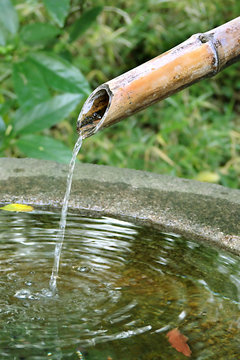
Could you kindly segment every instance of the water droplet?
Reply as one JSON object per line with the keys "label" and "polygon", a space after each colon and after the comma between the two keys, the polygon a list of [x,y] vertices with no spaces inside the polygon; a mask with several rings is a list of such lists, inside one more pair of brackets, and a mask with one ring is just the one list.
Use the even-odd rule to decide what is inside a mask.
{"label": "water droplet", "polygon": [[29,297],[31,294],[30,290],[26,289],[20,289],[22,290],[18,290],[15,294],[14,296],[20,299],[25,299],[29,298]]}
{"label": "water droplet", "polygon": [[82,272],[88,272],[90,269],[88,267],[84,266],[81,266],[77,268],[77,271]]}
{"label": "water droplet", "polygon": [[50,298],[54,296],[54,293],[49,289],[42,289],[41,294],[41,296]]}
{"label": "water droplet", "polygon": [[30,286],[32,285],[32,282],[31,281],[27,281],[26,280],[25,285]]}

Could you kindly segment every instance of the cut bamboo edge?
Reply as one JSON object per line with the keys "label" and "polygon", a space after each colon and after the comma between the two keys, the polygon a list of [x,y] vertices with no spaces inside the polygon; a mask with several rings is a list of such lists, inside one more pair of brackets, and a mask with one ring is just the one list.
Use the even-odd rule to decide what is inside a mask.
{"label": "cut bamboo edge", "polygon": [[240,16],[227,23],[205,33],[200,33],[193,35],[187,40],[174,48],[127,72],[101,85],[93,91],[84,104],[78,118],[77,125],[77,129],[83,138],[89,137],[98,131],[134,114],[158,101],[162,100],[179,91],[205,78],[213,76],[226,67],[240,59]]}

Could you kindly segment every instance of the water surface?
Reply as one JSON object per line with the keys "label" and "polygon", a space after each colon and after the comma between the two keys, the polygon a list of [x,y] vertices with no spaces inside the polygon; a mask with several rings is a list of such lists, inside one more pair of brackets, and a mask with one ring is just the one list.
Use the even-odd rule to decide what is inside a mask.
{"label": "water surface", "polygon": [[0,349],[1,359],[19,360],[24,359],[34,360],[43,359],[79,359],[83,356],[87,360],[179,360],[187,358],[171,347],[166,336],[167,332],[176,327],[189,338],[188,343],[192,351],[191,359],[237,360],[240,353],[240,313],[240,261],[238,257],[221,250],[217,250],[173,234],[160,233],[156,230],[107,217],[93,218],[84,217],[74,214],[69,214],[60,264],[57,296],[50,296],[49,286],[60,214],[38,210],[32,213],[18,213],[0,212]]}

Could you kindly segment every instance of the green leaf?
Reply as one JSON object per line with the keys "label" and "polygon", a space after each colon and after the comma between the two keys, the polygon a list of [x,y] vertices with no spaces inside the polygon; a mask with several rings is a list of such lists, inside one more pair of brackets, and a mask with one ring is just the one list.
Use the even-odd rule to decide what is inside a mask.
{"label": "green leaf", "polygon": [[66,117],[72,112],[82,99],[84,97],[80,94],[62,94],[64,95],[59,95],[35,106],[27,111],[20,108],[16,113],[13,121],[13,125],[15,133],[21,133],[28,134],[36,132],[44,129],[49,128],[62,120]]}
{"label": "green leaf", "polygon": [[43,77],[36,64],[35,64],[30,60],[28,59],[22,62],[16,63],[13,66],[13,78],[14,90],[18,97],[18,101],[20,105],[26,108],[30,108],[39,103],[47,100],[51,97]]}
{"label": "green leaf", "polygon": [[18,21],[18,17],[17,13],[10,0],[0,0],[0,45],[4,46],[6,44],[9,33],[10,35],[14,35],[17,33],[19,24]]}
{"label": "green leaf", "polygon": [[53,25],[46,23],[31,23],[33,24],[28,24],[22,27],[20,34],[21,39],[27,44],[30,45],[45,45],[49,43],[51,41],[60,33],[60,29]]}
{"label": "green leaf", "polygon": [[102,11],[103,7],[99,6],[97,6],[88,11],[84,12],[82,16],[73,23],[69,29],[69,41],[72,42],[74,41],[84,33],[92,24],[100,13]]}
{"label": "green leaf", "polygon": [[63,26],[66,18],[68,14],[70,7],[70,0],[43,0],[45,6],[49,14],[56,23],[61,27]]}
{"label": "green leaf", "polygon": [[86,96],[89,94],[90,90],[89,85],[87,81],[78,68],[77,68],[67,61],[60,57],[52,53],[39,52],[30,55],[30,57],[38,66],[41,70],[49,86],[54,89],[64,92],[75,93],[82,94]]}
{"label": "green leaf", "polygon": [[6,126],[4,121],[1,115],[0,117],[0,133],[4,133],[6,129]]}
{"label": "green leaf", "polygon": [[13,99],[9,99],[0,104],[0,115],[3,116],[8,113],[9,113],[9,112],[14,105],[15,100]]}
{"label": "green leaf", "polygon": [[0,46],[2,47],[6,45],[7,40],[8,36],[8,32],[7,31],[0,22]]}
{"label": "green leaf", "polygon": [[72,156],[72,151],[65,145],[61,142],[52,138],[44,136],[36,135],[27,135],[23,136],[17,140],[16,144],[21,152],[28,157],[36,158],[41,159],[51,160],[64,163],[69,163]]}

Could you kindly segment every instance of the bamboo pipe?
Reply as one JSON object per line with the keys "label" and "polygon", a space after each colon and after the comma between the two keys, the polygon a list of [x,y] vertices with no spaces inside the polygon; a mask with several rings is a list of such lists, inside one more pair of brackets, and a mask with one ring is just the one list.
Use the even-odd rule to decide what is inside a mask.
{"label": "bamboo pipe", "polygon": [[193,35],[187,40],[174,48],[127,72],[101,85],[93,91],[84,104],[78,118],[77,125],[78,132],[85,138],[91,136],[100,129],[107,127],[151,105],[204,78],[213,76],[226,67],[240,59],[240,17],[205,33],[200,33]]}

